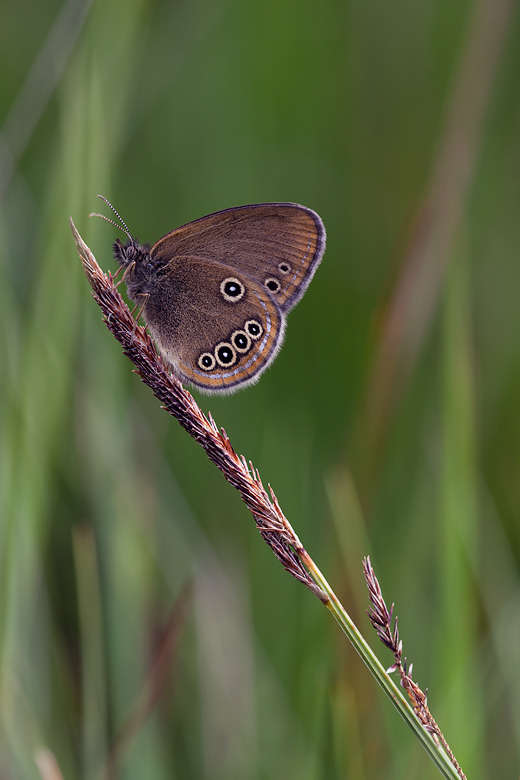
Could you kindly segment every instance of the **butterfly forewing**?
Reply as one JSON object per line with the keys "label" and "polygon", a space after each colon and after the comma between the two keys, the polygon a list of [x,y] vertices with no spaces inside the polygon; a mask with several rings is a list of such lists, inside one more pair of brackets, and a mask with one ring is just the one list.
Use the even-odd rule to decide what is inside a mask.
{"label": "butterfly forewing", "polygon": [[159,240],[152,248],[152,258],[170,258],[186,255],[197,256],[204,260],[216,262],[235,269],[261,285],[283,311],[287,311],[299,301],[306,289],[323,254],[325,246],[325,232],[320,218],[315,212],[296,204],[262,204],[232,208],[209,215],[176,229]]}

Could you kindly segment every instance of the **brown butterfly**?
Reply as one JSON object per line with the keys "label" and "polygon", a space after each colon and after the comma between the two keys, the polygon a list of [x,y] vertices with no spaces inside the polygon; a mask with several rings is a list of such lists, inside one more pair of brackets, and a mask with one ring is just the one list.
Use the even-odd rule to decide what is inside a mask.
{"label": "brown butterfly", "polygon": [[291,203],[270,203],[239,206],[214,213],[177,228],[160,239],[151,247],[134,239],[120,216],[106,199],[102,198],[116,214],[129,238],[124,246],[119,240],[114,244],[114,257],[125,269],[125,279],[129,297],[142,307],[141,313],[164,361],[179,379],[206,393],[230,393],[255,382],[275,357],[282,344],[287,314],[302,297],[312,278],[325,250],[325,230],[319,215],[306,207]]}

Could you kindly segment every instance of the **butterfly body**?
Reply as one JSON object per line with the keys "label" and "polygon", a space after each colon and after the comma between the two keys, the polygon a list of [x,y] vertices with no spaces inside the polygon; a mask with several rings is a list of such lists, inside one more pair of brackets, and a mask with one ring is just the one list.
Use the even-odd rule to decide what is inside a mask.
{"label": "butterfly body", "polygon": [[204,393],[230,393],[257,380],[263,370],[272,362],[282,343],[287,313],[302,297],[325,250],[325,233],[322,222],[316,213],[298,204],[272,203],[232,208],[198,219],[167,234],[152,246],[139,244],[133,237],[123,246],[119,241],[114,245],[115,258],[126,270],[125,279],[129,297],[142,307],[142,314],[160,352],[173,372],[180,380],[194,385]]}

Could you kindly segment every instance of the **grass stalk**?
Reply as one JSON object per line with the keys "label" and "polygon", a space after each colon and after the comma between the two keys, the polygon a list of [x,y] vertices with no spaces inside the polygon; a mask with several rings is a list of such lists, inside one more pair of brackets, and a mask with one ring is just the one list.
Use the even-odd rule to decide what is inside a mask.
{"label": "grass stalk", "polygon": [[[223,473],[228,482],[236,488],[253,515],[258,530],[284,568],[316,595],[333,615],[374,677],[412,730],[444,778],[460,780],[464,775],[458,771],[440,745],[436,735],[419,720],[403,693],[395,684],[383,667],[341,604],[323,575],[301,543],[281,509],[272,488],[267,492],[263,485],[258,471],[233,449],[224,429],[219,430],[212,418],[204,415],[189,392],[169,373],[146,330],[137,324],[119,293],[111,275],[104,275],[89,248],[84,244],[71,219],[71,227],[84,270],[92,287],[94,297],[103,312],[106,325],[123,347],[123,351],[134,363],[143,382],[149,386],[165,408],[203,448],[208,456]],[[396,652],[400,657],[401,647],[397,634]]]}

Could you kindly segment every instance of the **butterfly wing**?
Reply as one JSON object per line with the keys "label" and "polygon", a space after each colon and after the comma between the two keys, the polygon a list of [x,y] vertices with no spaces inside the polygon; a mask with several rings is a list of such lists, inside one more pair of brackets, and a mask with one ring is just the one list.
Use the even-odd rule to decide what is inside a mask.
{"label": "butterfly wing", "polygon": [[[236,270],[199,256],[174,256],[157,275],[157,283],[147,296],[143,315],[163,357],[180,380],[194,385],[204,392],[230,393],[255,381],[274,358],[282,343],[285,319],[278,307],[265,293],[263,287]],[[234,291],[234,295],[226,294],[226,289]]]}
{"label": "butterfly wing", "polygon": [[325,229],[319,216],[313,211],[297,204],[287,203],[266,203],[249,205],[223,210],[201,218],[176,229],[159,240],[151,250],[152,257],[162,257],[197,256],[232,269],[262,287],[283,313],[287,313],[302,297],[325,251]]}

